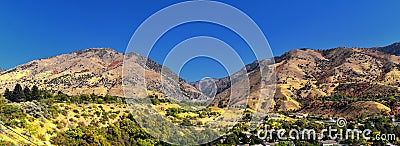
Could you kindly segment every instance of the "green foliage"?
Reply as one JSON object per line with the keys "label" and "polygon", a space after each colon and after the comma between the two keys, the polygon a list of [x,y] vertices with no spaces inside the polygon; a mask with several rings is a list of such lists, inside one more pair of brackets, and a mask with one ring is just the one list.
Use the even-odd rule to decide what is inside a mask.
{"label": "green foliage", "polygon": [[[13,91],[6,89],[4,95],[5,98],[13,102],[20,102],[36,100],[40,100],[43,102],[54,102],[65,103],[63,102],[80,104],[85,103],[109,104],[111,104],[116,103],[121,104],[125,102],[123,98],[116,96],[112,96],[108,95],[104,96],[99,96],[92,94],[83,94],[79,96],[70,96],[61,92],[59,92],[55,95],[49,91],[47,90],[39,90],[38,86],[33,86],[31,89],[27,87],[26,86],[23,90],[21,85],[17,83]],[[47,105],[51,105],[50,103]]]}
{"label": "green foliage", "polygon": [[36,136],[38,137],[37,138],[43,141],[46,141],[46,138],[44,134],[40,134]]}
{"label": "green foliage", "polygon": [[26,123],[26,113],[19,107],[14,105],[6,104],[0,104],[0,121],[4,121],[4,125],[14,127],[25,127]]}
{"label": "green foliage", "polygon": [[[157,145],[169,145],[153,138],[137,125],[129,111],[123,111],[127,114],[118,118],[118,114],[122,111],[113,111],[105,112],[103,105],[94,105],[89,107],[99,119],[92,120],[88,126],[84,124],[79,124],[76,126],[72,126],[65,131],[47,131],[52,134],[55,133],[51,139],[51,143],[55,145]],[[37,86],[33,86],[30,90],[28,87],[23,88],[18,83],[13,91],[6,89],[4,97],[14,102],[37,100],[50,106],[46,107],[48,114],[48,119],[56,118],[58,114],[67,115],[68,111],[73,110],[77,115],[80,111],[70,108],[60,109],[56,103],[68,103],[60,105],[68,105],[69,103],[82,104],[90,103],[105,104],[119,104],[115,108],[123,106],[124,100],[116,96],[100,96],[92,94],[86,94],[75,96],[70,96],[61,92],[54,94],[46,90],[39,90]],[[251,110],[246,110],[240,123],[235,126],[223,137],[205,145],[228,145],[261,144],[263,141],[255,136],[255,131],[250,131],[248,123],[252,116]],[[26,114],[20,107],[13,104],[8,104],[0,99],[0,120],[4,122],[4,125],[14,127],[26,127]],[[360,129],[368,128],[374,131],[379,131],[383,133],[393,133],[400,136],[400,126],[395,126],[390,119],[382,117],[368,117],[365,115],[361,115],[358,122],[365,126],[360,127]],[[319,124],[310,121],[317,119],[309,119],[305,118],[294,121],[286,121],[271,128],[279,129],[282,128],[287,130],[292,128],[305,129],[321,129],[327,125]],[[179,121],[179,124],[185,126],[192,126],[191,117],[183,117],[177,118],[180,113],[189,112],[181,108],[170,108],[166,109],[166,116],[172,116],[175,121]],[[353,97],[344,95],[327,96],[319,99],[328,100],[352,102],[359,100]],[[208,107],[194,112],[201,118],[219,116],[219,112],[212,112]],[[396,101],[400,99],[397,95],[386,97],[387,96],[363,97],[362,100],[377,100]],[[154,95],[149,96],[152,104],[156,105],[169,101]],[[318,145],[318,141],[309,141],[293,140],[294,144],[299,145]],[[361,140],[348,140],[342,142],[363,145],[365,145],[372,141]],[[87,118],[85,114],[81,114],[69,119],[71,121],[77,122],[77,118]],[[66,123],[56,121],[55,123],[58,128],[62,128],[66,127]],[[196,121],[194,124],[207,126],[206,123]],[[276,145],[287,145],[292,143],[286,142],[281,142]],[[45,135],[35,135],[40,139],[45,139]],[[373,141],[376,145],[386,141]],[[107,124],[107,127],[100,127],[100,123]],[[116,122],[110,123],[110,119],[116,119]],[[396,119],[400,119],[400,115],[396,115]],[[160,130],[170,131],[169,128]],[[146,120],[145,118],[135,120]],[[349,127],[353,126],[350,122]],[[370,125],[374,122],[374,126]],[[147,125],[151,127],[155,125]],[[270,122],[270,119],[265,122]]]}
{"label": "green foliage", "polygon": [[57,118],[58,114],[61,112],[58,106],[54,105],[53,105],[47,108],[47,110],[48,114],[44,114],[46,115],[45,117],[49,119],[50,119],[54,118],[53,119]]}
{"label": "green foliage", "polygon": [[32,101],[31,94],[31,92],[30,87],[29,89],[26,85],[25,88],[23,90],[25,97],[25,101]]}
{"label": "green foliage", "polygon": [[8,100],[11,100],[12,98],[12,93],[7,87],[4,93],[4,97]]}
{"label": "green foliage", "polygon": [[193,125],[190,120],[186,119],[183,119],[182,123],[181,124],[181,125],[186,126],[192,126]]}
{"label": "green foliage", "polygon": [[97,115],[98,118],[101,114],[101,112],[99,111],[95,111],[94,114]]}
{"label": "green foliage", "polygon": [[168,108],[166,111],[166,116],[170,116],[177,117],[178,114],[183,112],[183,109],[179,108]]}
{"label": "green foliage", "polygon": [[20,84],[16,84],[16,85],[13,91],[10,101],[15,102],[20,102],[25,101],[26,97],[23,90],[21,85]]}
{"label": "green foliage", "polygon": [[26,87],[22,89],[22,87],[20,84],[16,84],[13,91],[11,91],[8,89],[5,90],[4,95],[5,98],[13,102],[22,102],[27,101],[38,100],[41,98],[41,94],[37,86],[33,86],[32,89],[31,89],[26,86]]}
{"label": "green foliage", "polygon": [[61,93],[63,92],[58,92],[58,94],[54,96],[54,99],[59,102],[69,102],[70,101],[69,97],[65,94]]}
{"label": "green foliage", "polygon": [[73,111],[74,113],[78,113],[80,112],[76,109],[74,109]]}
{"label": "green foliage", "polygon": [[16,144],[6,141],[5,141],[1,139],[0,140],[0,145],[3,146],[12,146],[16,145]]}
{"label": "green foliage", "polygon": [[159,105],[161,103],[165,103],[170,102],[164,98],[161,98],[157,95],[154,94],[152,95],[147,96],[150,98],[152,104],[155,105]]}
{"label": "green foliage", "polygon": [[157,98],[150,98],[151,101],[153,105],[157,105],[161,103],[160,102]]}
{"label": "green foliage", "polygon": [[0,97],[0,104],[5,104],[6,102],[6,98],[4,98],[1,94]]}
{"label": "green foliage", "polygon": [[64,132],[57,133],[57,135],[51,138],[50,142],[55,145],[63,145],[67,144],[72,145],[150,145],[158,145],[160,144],[165,145],[169,145],[153,138],[149,135],[142,129],[138,126],[134,120],[132,115],[124,115],[116,122],[106,127],[100,128],[94,125],[84,127],[80,126],[70,129]]}
{"label": "green foliage", "polygon": [[349,103],[351,103],[359,101],[373,101],[377,102],[386,101],[386,102],[395,101],[399,102],[400,100],[400,95],[391,95],[385,96],[380,94],[373,96],[364,96],[358,97],[350,96],[343,94],[334,94],[336,95],[326,96],[320,97],[319,100],[326,101],[345,101]]}
{"label": "green foliage", "polygon": [[44,100],[45,99],[51,99],[55,96],[49,91],[47,90],[43,90],[42,89],[41,94]]}
{"label": "green foliage", "polygon": [[41,96],[39,88],[35,85],[34,85],[31,90],[31,99],[34,100],[40,100],[41,98]]}
{"label": "green foliage", "polygon": [[291,146],[293,145],[289,142],[285,141],[281,142],[280,142],[274,146]]}

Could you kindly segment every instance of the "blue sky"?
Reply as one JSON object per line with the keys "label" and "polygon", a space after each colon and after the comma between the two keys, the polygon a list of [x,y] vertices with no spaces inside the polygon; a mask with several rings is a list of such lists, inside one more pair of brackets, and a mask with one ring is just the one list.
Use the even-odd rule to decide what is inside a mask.
{"label": "blue sky", "polygon": [[[181,1],[160,1],[156,0],[138,1],[89,1],[52,0],[34,1],[4,0],[0,2],[0,67],[8,69],[33,60],[93,47],[106,47],[113,48],[120,52],[124,52],[129,41],[135,30],[145,19],[164,7]],[[398,8],[400,1],[394,0],[379,1],[363,0],[347,0],[325,1],[307,0],[301,1],[281,0],[259,1],[221,1],[239,9],[251,17],[259,26],[267,38],[275,57],[294,48],[301,48],[305,47],[317,49],[333,48],[338,46],[355,47],[368,47],[389,45],[400,40],[400,12]],[[212,36],[220,39],[231,45],[240,54],[244,54],[243,59],[246,64],[254,61],[254,57],[246,54],[246,43],[233,32],[221,26],[204,23],[189,23],[178,27],[171,30],[160,39],[154,47],[155,52],[149,56],[157,62],[163,62],[163,57],[171,47],[188,38],[203,35]],[[208,58],[198,58],[189,62],[181,71],[181,76],[190,81],[198,80],[204,77],[222,77],[228,75],[222,65]]]}

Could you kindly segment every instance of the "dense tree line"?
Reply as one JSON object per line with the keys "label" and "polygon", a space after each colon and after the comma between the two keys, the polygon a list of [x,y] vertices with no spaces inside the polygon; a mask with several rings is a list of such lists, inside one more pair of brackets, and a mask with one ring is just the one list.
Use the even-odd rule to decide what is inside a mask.
{"label": "dense tree line", "polygon": [[11,91],[7,88],[4,93],[4,97],[10,101],[15,102],[22,102],[26,101],[39,100],[43,97],[42,94],[37,86],[33,86],[32,88],[27,87],[23,88],[22,87],[20,84],[16,84],[13,91]]}
{"label": "dense tree line", "polygon": [[343,94],[333,94],[335,95],[327,96],[323,96],[318,98],[319,100],[324,101],[344,101],[350,103],[361,101],[373,101],[377,102],[386,101],[400,101],[400,95],[396,94],[392,95],[384,95],[380,94],[368,96],[363,96],[357,97],[349,95]]}
{"label": "dense tree line", "polygon": [[124,102],[123,98],[116,96],[112,96],[108,95],[104,96],[100,96],[93,94],[84,94],[76,96],[70,96],[61,92],[59,92],[55,95],[49,91],[47,90],[40,90],[36,85],[32,86],[32,88],[27,87],[27,85],[24,89],[20,84],[16,84],[13,91],[8,90],[10,89],[6,89],[4,93],[4,97],[8,100],[12,102],[23,102],[37,100],[51,100],[57,102],[64,102],[81,104],[84,103],[96,103],[100,104],[111,103],[124,103]]}

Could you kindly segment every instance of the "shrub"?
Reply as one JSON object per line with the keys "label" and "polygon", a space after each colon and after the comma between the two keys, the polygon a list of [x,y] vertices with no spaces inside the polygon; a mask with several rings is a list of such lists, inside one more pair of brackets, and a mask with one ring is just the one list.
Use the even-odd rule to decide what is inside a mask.
{"label": "shrub", "polygon": [[0,121],[3,121],[6,126],[17,127],[21,127],[19,128],[25,127],[26,123],[26,115],[24,111],[21,108],[17,106],[5,104],[0,104]]}
{"label": "shrub", "polygon": [[61,113],[63,116],[67,116],[68,115],[68,111],[66,110],[62,110]]}
{"label": "shrub", "polygon": [[80,112],[76,109],[74,109],[73,111],[74,113],[78,113]]}
{"label": "shrub", "polygon": [[99,117],[101,113],[98,111],[97,110],[94,114],[98,117]]}
{"label": "shrub", "polygon": [[183,119],[182,123],[181,124],[181,125],[186,126],[192,126],[192,125],[191,121],[187,119]]}
{"label": "shrub", "polygon": [[38,133],[37,138],[43,141],[46,141],[45,135],[43,134],[39,134]]}

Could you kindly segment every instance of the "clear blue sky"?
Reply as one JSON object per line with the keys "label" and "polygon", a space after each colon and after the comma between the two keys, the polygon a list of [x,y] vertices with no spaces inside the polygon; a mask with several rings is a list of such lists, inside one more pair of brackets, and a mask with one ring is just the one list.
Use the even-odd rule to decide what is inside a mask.
{"label": "clear blue sky", "polygon": [[[157,0],[135,1],[95,1],[87,0],[83,1],[59,0],[26,1],[14,0],[1,0],[0,5],[0,67],[8,69],[33,60],[93,47],[110,47],[120,52],[124,52],[132,34],[145,19],[162,8],[180,1],[161,1]],[[306,0],[302,1],[282,0],[259,0],[257,1],[222,1],[243,11],[257,23],[268,39],[274,55],[278,56],[294,48],[301,48],[305,47],[317,49],[333,48],[338,46],[355,47],[368,47],[389,45],[394,42],[400,41],[400,1],[396,0],[375,1],[367,0],[346,0],[326,1]],[[235,50],[240,50],[247,47],[241,39],[231,31],[219,26],[205,23],[195,23],[183,25],[173,29],[160,39],[154,48],[170,48],[177,44],[181,41],[194,36],[205,35],[216,37],[232,45]],[[216,77],[222,77],[227,75],[222,66],[214,61],[204,58],[189,61],[181,72],[181,76],[190,81],[197,80],[207,76]],[[160,50],[150,56],[155,61],[162,62],[162,56],[169,52]],[[253,61],[254,57],[244,55],[245,64]]]}

